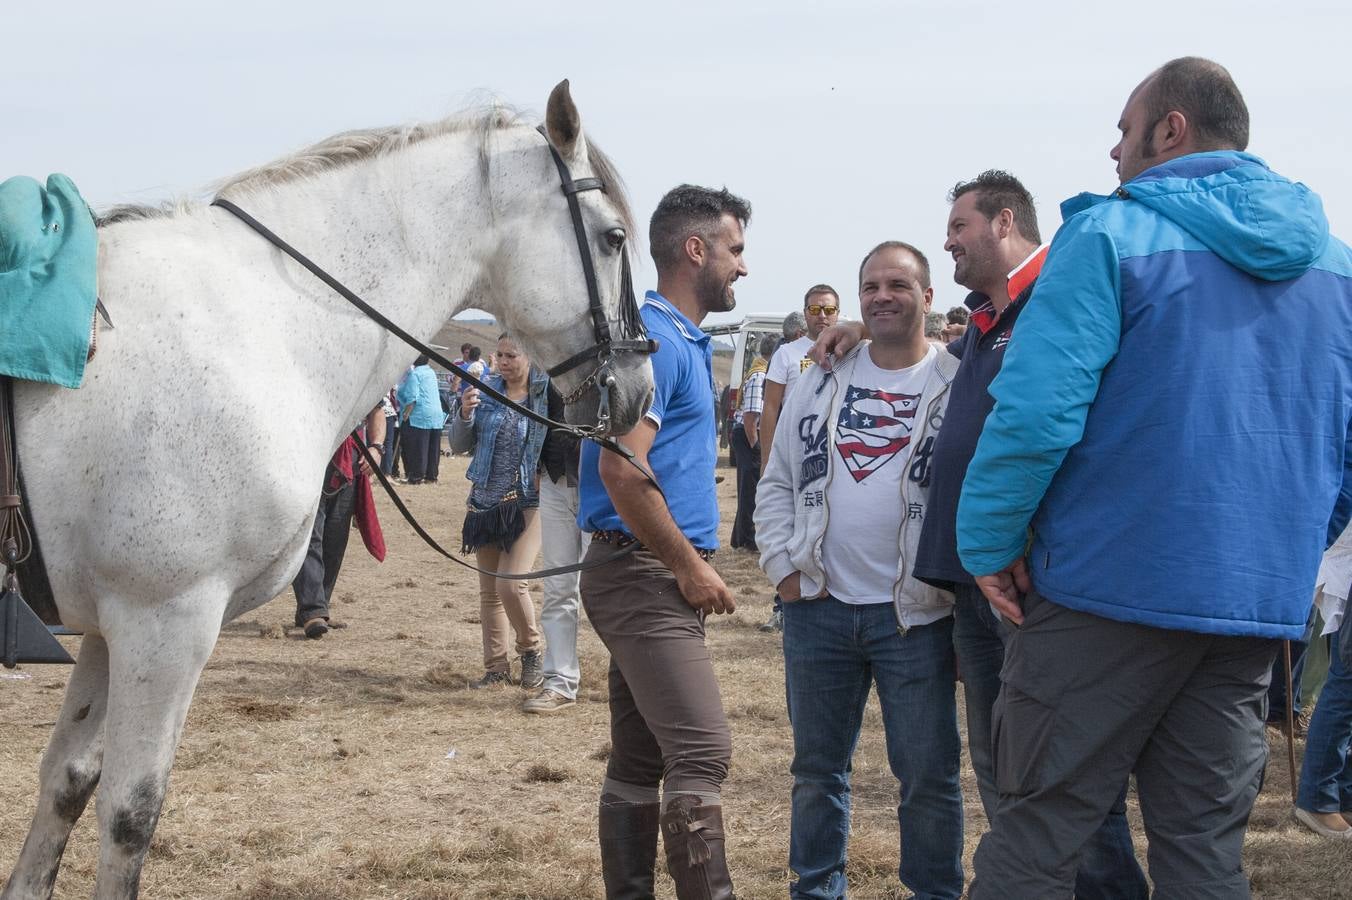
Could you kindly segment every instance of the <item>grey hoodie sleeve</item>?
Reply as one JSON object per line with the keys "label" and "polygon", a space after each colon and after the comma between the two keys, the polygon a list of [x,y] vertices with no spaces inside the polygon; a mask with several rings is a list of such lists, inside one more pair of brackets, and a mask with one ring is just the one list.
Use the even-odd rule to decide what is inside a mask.
{"label": "grey hoodie sleeve", "polygon": [[801,414],[799,409],[804,391],[798,390],[790,393],[781,409],[768,463],[759,483],[754,517],[756,540],[761,553],[760,566],[775,588],[797,570],[789,557],[796,521],[796,506],[797,474],[801,467],[799,442],[793,439],[792,424]]}

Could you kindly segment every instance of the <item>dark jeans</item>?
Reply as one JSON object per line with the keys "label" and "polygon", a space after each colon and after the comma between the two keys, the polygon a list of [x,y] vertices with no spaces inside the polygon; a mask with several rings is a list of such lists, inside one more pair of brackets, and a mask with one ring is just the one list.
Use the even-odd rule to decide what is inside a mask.
{"label": "dark jeans", "polygon": [[[954,644],[963,681],[969,754],[988,822],[993,818],[999,797],[996,785],[992,744],[992,713],[1001,687],[1000,672],[1004,662],[1006,633],[1010,627],[997,618],[984,596],[974,584],[955,585]],[[1144,900],[1148,895],[1148,883],[1135,856],[1129,822],[1126,817],[1126,782],[1100,828],[1095,832],[1082,853],[1075,881],[1075,900]]]}
{"label": "dark jeans", "polygon": [[1240,863],[1243,838],[1268,754],[1263,724],[1270,673],[1278,642],[1270,639],[1211,635],[1119,622],[1062,607],[1032,592],[1024,600],[1025,623],[1010,634],[993,724],[996,784],[1000,794],[991,829],[977,849],[971,899],[1070,897],[1082,849],[1105,820],[1130,772],[1135,772],[1142,813],[1149,838],[1148,861],[1156,898],[1247,898],[1251,894]]}
{"label": "dark jeans", "polygon": [[331,495],[320,499],[308,549],[300,570],[292,585],[297,603],[295,622],[298,627],[317,617],[328,618],[331,598],[344,557],[352,526],[355,493],[352,482],[348,482]]}
{"label": "dark jeans", "polygon": [[[596,632],[610,652],[609,689],[612,746],[606,779],[646,788],[662,786],[668,796],[680,792],[718,794],[727,773],[733,748],[700,615],[681,596],[672,573],[649,551],[640,549],[614,562],[582,572],[581,582],[582,605]],[[593,542],[585,559],[614,553],[613,545]]]}
{"label": "dark jeans", "polygon": [[[1267,722],[1285,725],[1288,705],[1287,699],[1286,674],[1284,653],[1279,650],[1273,668],[1268,695],[1268,705]],[[1292,690],[1293,698],[1292,704],[1293,717],[1299,717],[1303,710],[1302,684],[1306,651],[1313,637],[1314,611],[1312,610],[1306,628],[1306,632],[1301,641],[1291,641]]]}
{"label": "dark jeans", "polygon": [[1333,636],[1327,680],[1320,694],[1310,721],[1299,783],[1297,806],[1308,811],[1324,813],[1352,812],[1352,755],[1348,752],[1352,744],[1352,670],[1344,661],[1339,651],[1346,636],[1352,636],[1352,632],[1345,623],[1341,631]]}
{"label": "dark jeans", "polygon": [[742,427],[733,427],[730,440],[736,467],[737,491],[737,508],[731,536],[731,546],[735,548],[743,547],[756,550],[754,519],[756,492],[760,476],[760,446],[752,448]]}
{"label": "dark jeans", "polygon": [[415,484],[425,481],[434,482],[438,479],[442,429],[416,428],[405,424],[401,440],[401,453],[407,482]]}
{"label": "dark jeans", "polygon": [[382,473],[390,476],[394,470],[395,464],[393,452],[398,429],[398,416],[385,416],[386,428],[382,447],[381,464]]}
{"label": "dark jeans", "polygon": [[881,707],[889,764],[901,787],[897,809],[901,851],[899,879],[920,900],[957,899],[962,894],[962,806],[959,783],[960,745],[957,729],[951,617],[901,633],[892,604],[848,605],[830,596],[784,604],[784,647],[787,703],[794,736],[792,811],[788,865],[798,878],[789,886],[792,898],[836,898],[845,896],[847,846],[850,829],[852,757],[858,740],[870,687],[876,688]]}

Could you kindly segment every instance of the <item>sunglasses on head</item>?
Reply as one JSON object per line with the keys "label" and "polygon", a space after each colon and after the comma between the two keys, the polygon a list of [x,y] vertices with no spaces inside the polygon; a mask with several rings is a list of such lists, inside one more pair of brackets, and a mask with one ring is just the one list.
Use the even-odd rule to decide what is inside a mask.
{"label": "sunglasses on head", "polygon": [[825,315],[829,316],[834,315],[838,312],[838,306],[832,305],[808,305],[805,310],[812,315]]}

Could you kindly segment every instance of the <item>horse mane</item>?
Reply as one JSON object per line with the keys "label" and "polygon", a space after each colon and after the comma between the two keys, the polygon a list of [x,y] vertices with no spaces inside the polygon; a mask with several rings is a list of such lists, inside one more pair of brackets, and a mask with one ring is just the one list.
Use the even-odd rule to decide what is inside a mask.
{"label": "horse mane", "polygon": [[[215,194],[226,197],[266,189],[312,177],[350,164],[395,152],[415,143],[453,133],[479,132],[480,170],[488,177],[490,137],[496,131],[525,124],[523,115],[515,108],[502,104],[494,104],[486,108],[458,113],[434,122],[354,130],[342,132],[292,154],[227,178],[215,185]],[[610,159],[592,142],[588,141],[588,159],[595,174],[606,186],[607,195],[615,205],[627,232],[636,236],[635,223],[624,184]],[[112,207],[99,215],[97,221],[99,227],[125,222],[167,218],[189,211],[198,205],[179,199],[156,205],[123,204]]]}
{"label": "horse mane", "polygon": [[125,222],[170,218],[194,208],[195,204],[185,199],[176,199],[154,205],[134,204],[119,204],[96,213],[96,227],[100,228]]}

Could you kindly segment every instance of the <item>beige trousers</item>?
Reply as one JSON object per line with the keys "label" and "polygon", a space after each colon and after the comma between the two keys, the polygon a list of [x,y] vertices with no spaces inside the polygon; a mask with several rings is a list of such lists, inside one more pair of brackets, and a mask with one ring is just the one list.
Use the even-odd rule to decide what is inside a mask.
{"label": "beige trousers", "polygon": [[[511,669],[508,648],[508,627],[515,633],[515,649],[518,654],[541,650],[541,638],[527,581],[497,578],[480,572],[480,613],[483,641],[485,670],[489,672],[507,672]],[[481,547],[475,551],[477,567],[491,571],[522,573],[530,571],[541,548],[541,528],[538,509],[526,509],[524,513],[525,529],[506,554],[494,546]]]}

